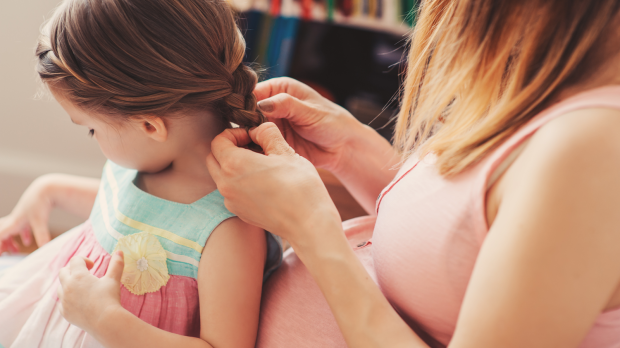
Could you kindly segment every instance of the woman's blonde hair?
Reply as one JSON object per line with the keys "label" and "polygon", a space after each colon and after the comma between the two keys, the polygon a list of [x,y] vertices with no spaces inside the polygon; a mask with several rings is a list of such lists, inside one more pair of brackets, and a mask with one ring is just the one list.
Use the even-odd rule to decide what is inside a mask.
{"label": "woman's blonde hair", "polygon": [[189,109],[205,110],[211,108],[226,120],[243,127],[254,127],[265,121],[257,106],[253,91],[257,82],[257,74],[242,62],[245,52],[245,42],[236,24],[235,14],[227,0],[65,0],[51,19],[39,41],[36,53],[38,58],[37,72],[44,82],[59,91],[79,107],[118,117],[129,117],[148,114],[161,116]]}
{"label": "woman's blonde hair", "polygon": [[620,8],[619,0],[424,0],[418,12],[418,21],[413,34],[408,59],[408,68],[395,135],[395,144],[406,158],[416,150],[421,157],[432,152],[438,156],[437,163],[440,173],[449,176],[460,172],[475,163],[546,107],[563,88],[579,82],[594,71],[602,58],[597,47],[604,44],[605,35],[611,31]]}

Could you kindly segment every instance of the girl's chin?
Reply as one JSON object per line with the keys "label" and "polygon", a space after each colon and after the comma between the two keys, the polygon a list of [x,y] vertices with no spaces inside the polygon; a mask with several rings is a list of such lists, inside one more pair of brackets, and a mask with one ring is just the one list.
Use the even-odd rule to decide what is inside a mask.
{"label": "girl's chin", "polygon": [[154,174],[162,172],[167,170],[171,168],[172,166],[172,162],[168,162],[161,164],[143,165],[135,168],[131,168],[131,169],[135,169],[139,171],[140,173],[149,174]]}

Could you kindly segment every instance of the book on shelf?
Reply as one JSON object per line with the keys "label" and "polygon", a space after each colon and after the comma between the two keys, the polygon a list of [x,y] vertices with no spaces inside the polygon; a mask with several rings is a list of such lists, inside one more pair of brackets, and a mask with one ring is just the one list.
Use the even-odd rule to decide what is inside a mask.
{"label": "book on shelf", "polygon": [[241,12],[255,11],[266,13],[275,18],[281,17],[315,21],[324,21],[339,25],[358,27],[372,30],[388,32],[393,34],[404,35],[410,31],[415,21],[415,9],[417,5],[417,0],[229,0],[236,9]]}

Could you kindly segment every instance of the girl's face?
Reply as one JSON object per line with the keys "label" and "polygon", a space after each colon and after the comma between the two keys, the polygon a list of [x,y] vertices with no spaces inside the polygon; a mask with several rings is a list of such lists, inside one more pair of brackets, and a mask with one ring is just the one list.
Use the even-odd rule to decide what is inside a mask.
{"label": "girl's face", "polygon": [[57,100],[70,117],[73,123],[86,127],[89,135],[96,139],[103,153],[108,159],[121,166],[149,173],[156,173],[166,168],[171,164],[175,154],[174,142],[167,141],[167,127],[164,120],[158,117],[142,117],[127,119],[123,119],[119,117],[100,115],[94,115],[79,108],[68,100],[57,93],[53,93]]}

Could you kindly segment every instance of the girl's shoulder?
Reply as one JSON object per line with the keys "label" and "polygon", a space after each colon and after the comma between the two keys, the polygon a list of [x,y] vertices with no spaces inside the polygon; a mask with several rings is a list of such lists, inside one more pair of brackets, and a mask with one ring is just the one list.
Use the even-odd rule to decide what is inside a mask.
{"label": "girl's shoulder", "polygon": [[108,161],[104,167],[99,191],[90,219],[97,238],[103,248],[109,253],[113,252],[119,240],[144,232],[156,238],[166,254],[169,273],[196,278],[200,259],[207,240],[215,228],[224,221],[236,215],[226,209],[222,195],[216,190],[196,202],[189,204],[178,203],[159,198],[140,190],[135,184],[137,171],[124,168]]}

